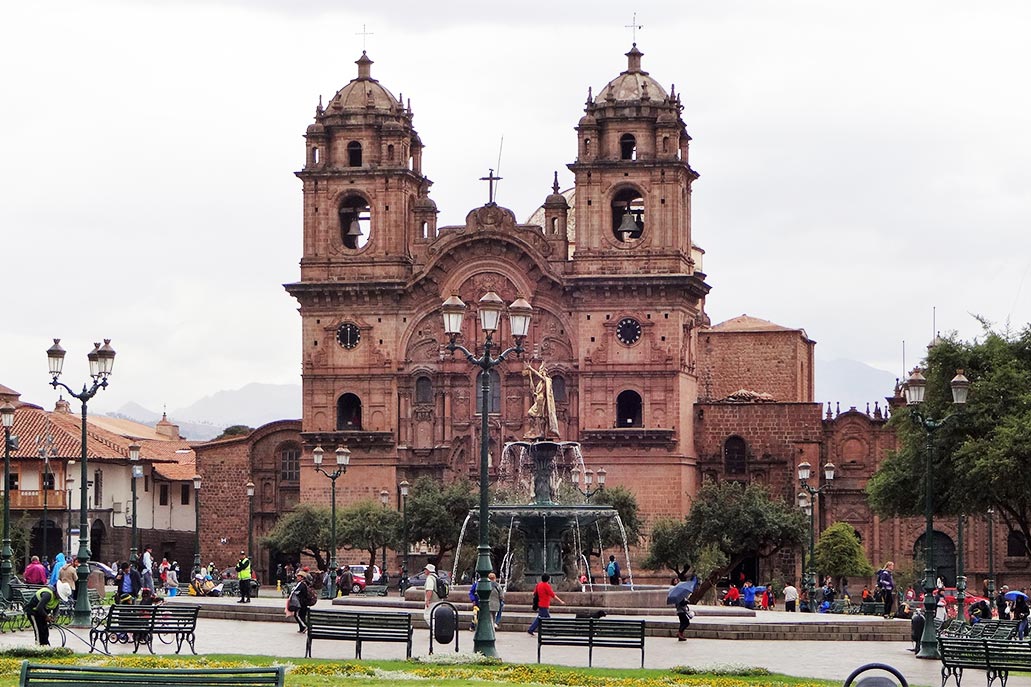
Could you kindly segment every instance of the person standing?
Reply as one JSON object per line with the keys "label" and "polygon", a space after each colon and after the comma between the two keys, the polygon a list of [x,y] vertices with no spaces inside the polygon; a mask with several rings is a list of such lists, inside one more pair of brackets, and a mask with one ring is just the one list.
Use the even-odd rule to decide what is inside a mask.
{"label": "person standing", "polygon": [[165,588],[166,586],[166,595],[174,596],[178,594],[178,586],[179,582],[178,575],[180,570],[178,562],[174,561],[169,567],[166,573]]}
{"label": "person standing", "polygon": [[129,604],[134,603],[137,595],[143,587],[141,574],[137,570],[131,567],[129,561],[123,561],[120,565],[120,572],[115,576],[116,600],[117,603]]}
{"label": "person standing", "polygon": [[689,594],[684,594],[676,605],[676,611],[679,621],[679,626],[677,635],[679,643],[686,641],[685,631],[690,626],[690,619],[693,614],[688,605]]}
{"label": "person standing", "polygon": [[314,591],[310,589],[312,579],[309,573],[299,570],[296,574],[296,582],[290,593],[287,602],[287,612],[293,614],[298,626],[298,633],[304,633],[307,629],[308,611],[310,607],[310,600]]}
{"label": "person standing", "polygon": [[884,603],[884,618],[891,618],[894,601],[895,587],[893,576],[894,563],[888,560],[883,569],[878,572],[877,585],[882,595]]}
{"label": "person standing", "polygon": [[73,600],[77,598],[78,569],[80,562],[80,558],[76,555],[59,570],[57,576],[57,581],[64,581],[70,585]]}
{"label": "person standing", "polygon": [[39,556],[32,556],[30,562],[26,567],[23,573],[24,581],[27,583],[37,585],[46,585],[48,582],[48,575],[46,569],[40,561]]}
{"label": "person standing", "polygon": [[609,556],[609,561],[606,568],[606,575],[608,576],[610,585],[617,586],[621,584],[621,572],[620,567],[613,554]]}
{"label": "person standing", "polygon": [[784,596],[785,608],[786,612],[795,612],[799,595],[798,590],[794,585],[789,582],[784,588],[783,592]]}
{"label": "person standing", "polygon": [[994,601],[997,609],[998,619],[1003,620],[1010,620],[1009,606],[1005,595],[1009,590],[1008,586],[1003,585],[1000,590]]}
{"label": "person standing", "polygon": [[492,588],[491,595],[489,599],[489,606],[494,622],[494,629],[498,629],[504,606],[504,591],[498,582],[495,573],[491,572],[488,577]]}
{"label": "person standing", "polygon": [[40,588],[25,605],[24,609],[34,630],[35,637],[38,645],[43,646],[50,646],[49,639],[49,623],[50,617],[56,610],[61,601],[68,601],[71,597],[71,588],[67,583],[59,581],[55,586],[46,585]]}
{"label": "person standing", "polygon": [[535,586],[534,593],[537,599],[538,608],[537,614],[527,631],[532,637],[538,627],[542,618],[550,618],[550,606],[553,599],[564,606],[564,601],[557,595],[550,584],[550,575],[545,573],[541,577],[541,581]]}
{"label": "person standing", "polygon": [[48,583],[52,586],[56,585],[60,571],[66,564],[66,560],[63,552],[59,552],[56,556],[48,578]]}
{"label": "person standing", "polygon": [[427,624],[430,624],[432,608],[435,603],[440,600],[436,587],[437,579],[436,567],[432,564],[428,563],[424,568],[426,574],[424,586],[424,618]]}
{"label": "person standing", "polygon": [[245,551],[241,551],[239,560],[236,565],[236,571],[239,584],[240,598],[237,603],[250,603],[251,599],[251,581],[252,577],[251,566],[251,561]]}
{"label": "person standing", "polygon": [[354,576],[349,565],[344,565],[341,573],[339,576],[338,589],[339,595],[346,596],[351,594],[353,583],[354,585]]}
{"label": "person standing", "polygon": [[154,563],[151,545],[147,545],[140,560],[141,569],[140,570],[142,577],[143,586],[154,590],[153,575],[153,569]]}

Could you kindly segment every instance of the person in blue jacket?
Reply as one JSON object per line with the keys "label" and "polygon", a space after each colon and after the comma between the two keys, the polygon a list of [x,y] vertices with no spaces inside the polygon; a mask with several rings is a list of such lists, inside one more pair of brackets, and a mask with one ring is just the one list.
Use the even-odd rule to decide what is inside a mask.
{"label": "person in blue jacket", "polygon": [[746,580],[741,590],[742,600],[744,607],[754,610],[756,589],[751,580]]}

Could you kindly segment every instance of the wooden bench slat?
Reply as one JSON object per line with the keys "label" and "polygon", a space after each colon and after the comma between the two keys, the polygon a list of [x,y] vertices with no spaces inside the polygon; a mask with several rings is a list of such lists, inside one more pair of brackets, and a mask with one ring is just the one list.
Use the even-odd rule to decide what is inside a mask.
{"label": "wooden bench slat", "polygon": [[546,645],[587,646],[589,650],[589,667],[593,662],[593,651],[594,647],[611,648],[640,648],[642,656],[641,663],[643,669],[645,641],[644,621],[624,620],[554,618],[542,618],[538,630],[538,664],[541,660],[541,647]]}
{"label": "wooden bench slat", "polygon": [[306,657],[311,657],[311,644],[313,639],[324,639],[354,641],[356,645],[356,658],[360,659],[362,643],[366,641],[406,643],[406,656],[411,659],[412,639],[412,629],[411,616],[406,613],[368,613],[344,611],[313,610],[309,610],[306,649]]}
{"label": "wooden bench slat", "polygon": [[114,668],[91,666],[33,664],[26,660],[22,663],[18,687],[68,687],[101,685],[116,687],[135,685],[158,687],[284,687],[284,667],[268,668],[216,668],[167,670],[163,669]]}

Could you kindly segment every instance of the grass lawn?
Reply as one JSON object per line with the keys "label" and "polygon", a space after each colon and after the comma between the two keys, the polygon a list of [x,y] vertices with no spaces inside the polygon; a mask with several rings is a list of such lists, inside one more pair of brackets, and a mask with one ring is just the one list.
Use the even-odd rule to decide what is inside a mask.
{"label": "grass lawn", "polygon": [[[194,657],[142,656],[85,656],[58,649],[42,652],[37,649],[13,649],[0,653],[0,687],[13,687],[17,685],[21,661],[25,658],[37,663],[66,663],[166,669],[170,668],[239,667],[282,665],[287,666],[286,685],[290,687],[397,685],[456,687],[557,686],[568,687],[762,687],[766,685],[792,687],[829,687],[839,682],[796,678],[766,673],[763,669],[732,667],[713,672],[695,673],[690,669],[659,670],[590,668],[576,668],[530,664],[476,663],[473,656],[439,655],[436,660],[404,661],[345,661],[229,655],[210,655]],[[455,663],[456,659],[474,662]]]}

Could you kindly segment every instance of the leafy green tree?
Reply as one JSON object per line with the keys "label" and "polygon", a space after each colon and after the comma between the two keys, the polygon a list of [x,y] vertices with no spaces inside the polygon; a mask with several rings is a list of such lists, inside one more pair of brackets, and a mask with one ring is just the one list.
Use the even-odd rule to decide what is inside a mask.
{"label": "leafy green tree", "polygon": [[249,434],[253,431],[253,428],[243,425],[232,425],[224,429],[221,434],[213,440],[218,440],[240,436],[245,436]]}
{"label": "leafy green tree", "polygon": [[[282,552],[296,555],[303,554],[312,557],[320,570],[325,570],[328,565],[331,534],[330,523],[331,512],[327,507],[310,504],[300,504],[295,510],[281,517],[273,529],[263,540],[263,544]],[[338,546],[341,532],[339,512],[338,514]]]}
{"label": "leafy green tree", "polygon": [[[930,349],[924,374],[929,382],[921,413],[936,420],[953,414],[932,436],[931,454],[927,454],[927,434],[910,421],[911,408],[904,408],[894,414],[891,421],[897,431],[898,448],[884,459],[866,488],[871,506],[880,516],[907,516],[923,514],[926,479],[932,475],[932,512],[937,515],[984,513],[992,506],[1010,531],[1020,534],[1031,556],[1031,472],[1027,467],[1031,460],[1031,326],[1017,333],[995,331],[984,321],[984,337],[972,342],[961,342],[953,336],[940,341]],[[967,405],[961,409],[953,406],[949,382],[960,368],[971,382]]]}
{"label": "leafy green tree", "polygon": [[715,568],[705,577],[699,576],[701,582],[691,597],[696,600],[706,593],[718,579],[753,554],[761,559],[773,556],[782,550],[800,545],[807,530],[808,520],[799,509],[779,499],[772,498],[764,486],[755,483],[744,486],[735,482],[716,483],[708,480],[701,488],[686,519],[688,533],[691,543],[688,551],[694,559],[704,547],[711,546],[720,551],[727,560],[723,565]]}
{"label": "leafy green tree", "polygon": [[463,523],[470,510],[478,507],[478,497],[469,482],[462,480],[446,484],[429,477],[419,477],[412,486],[406,504],[408,523],[407,542],[414,542],[424,540],[430,545],[438,548],[439,554],[436,564],[440,566],[457,546]]}
{"label": "leafy green tree", "polygon": [[821,533],[815,548],[815,569],[839,579],[845,577],[866,577],[873,574],[874,569],[867,559],[861,543],[852,526],[844,522],[836,522]]}
{"label": "leafy green tree", "polygon": [[646,568],[654,570],[667,569],[673,572],[678,578],[686,579],[688,571],[691,569],[694,558],[692,547],[694,543],[688,529],[686,519],[665,517],[656,519],[652,526],[647,556],[641,564]]}
{"label": "leafy green tree", "polygon": [[[623,486],[602,489],[592,497],[591,505],[610,506],[616,510],[622,523],[629,546],[635,546],[640,543],[644,527],[636,497],[630,490]],[[586,546],[584,553],[588,558],[595,557],[601,559],[604,549],[615,548],[623,551],[623,534],[614,518],[608,518],[598,522],[598,526],[583,532],[583,542]],[[600,531],[601,541],[597,540]]]}
{"label": "leafy green tree", "polygon": [[400,513],[377,502],[368,500],[355,503],[344,509],[340,516],[340,524],[338,528],[338,535],[344,547],[368,552],[370,564],[377,560],[377,551],[384,550],[389,546],[396,546],[400,538],[402,522]]}

